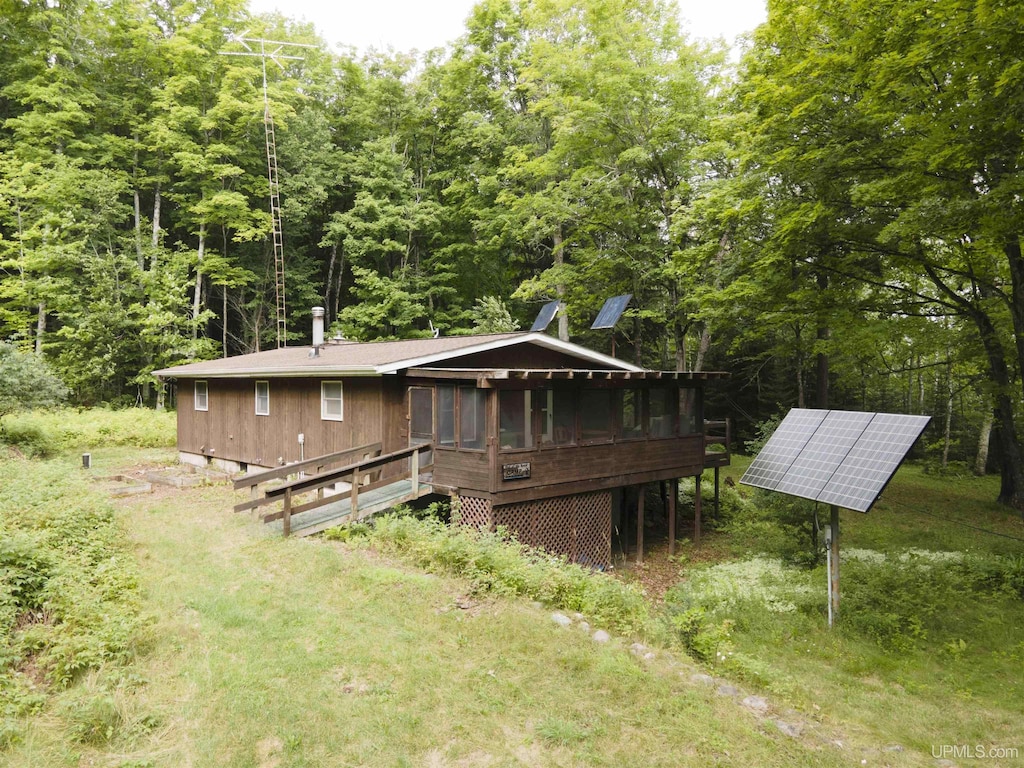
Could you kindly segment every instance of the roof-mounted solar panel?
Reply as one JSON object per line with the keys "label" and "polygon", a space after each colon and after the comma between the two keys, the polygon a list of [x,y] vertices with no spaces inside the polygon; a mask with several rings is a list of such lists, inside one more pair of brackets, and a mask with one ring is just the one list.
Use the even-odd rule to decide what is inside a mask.
{"label": "roof-mounted solar panel", "polygon": [[793,409],[780,424],[741,479],[741,483],[864,512],[871,508],[931,419],[926,416],[805,409]]}
{"label": "roof-mounted solar panel", "polygon": [[560,301],[556,300],[547,303],[542,307],[531,327],[530,332],[542,332],[545,330],[556,315],[561,303]]}
{"label": "roof-mounted solar panel", "polygon": [[614,328],[632,297],[632,294],[625,294],[607,299],[597,317],[591,327],[592,330]]}

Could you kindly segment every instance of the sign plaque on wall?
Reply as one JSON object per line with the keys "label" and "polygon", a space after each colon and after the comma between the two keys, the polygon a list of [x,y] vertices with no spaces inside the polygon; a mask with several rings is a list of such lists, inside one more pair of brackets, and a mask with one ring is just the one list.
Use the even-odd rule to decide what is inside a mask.
{"label": "sign plaque on wall", "polygon": [[502,479],[505,481],[519,479],[526,479],[531,477],[531,462],[519,462],[521,463],[502,464]]}

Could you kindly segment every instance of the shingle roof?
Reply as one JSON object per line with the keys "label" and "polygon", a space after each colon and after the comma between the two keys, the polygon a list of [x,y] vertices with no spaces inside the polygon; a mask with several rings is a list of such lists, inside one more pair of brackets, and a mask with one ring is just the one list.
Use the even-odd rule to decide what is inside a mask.
{"label": "shingle roof", "polygon": [[324,374],[363,375],[373,376],[392,373],[408,367],[426,365],[474,353],[525,343],[559,351],[578,358],[590,365],[639,372],[638,367],[568,342],[564,342],[542,333],[507,333],[483,335],[447,337],[359,343],[355,342],[328,343],[322,346],[318,356],[310,357],[311,346],[285,348],[215,360],[187,364],[154,371],[155,375],[163,377],[184,377],[239,378],[257,375],[274,376],[300,376]]}

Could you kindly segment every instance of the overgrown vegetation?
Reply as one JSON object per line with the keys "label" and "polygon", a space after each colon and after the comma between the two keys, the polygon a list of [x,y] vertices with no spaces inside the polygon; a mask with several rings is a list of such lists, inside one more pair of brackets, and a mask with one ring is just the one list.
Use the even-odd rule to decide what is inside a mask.
{"label": "overgrown vegetation", "polygon": [[[87,673],[100,673],[93,680],[94,695],[79,697],[76,718],[104,708],[119,684],[119,676],[146,637],[134,556],[108,500],[65,463],[42,463],[0,458],[0,711],[9,740],[17,737],[11,719],[34,711],[48,704],[50,691],[61,690],[81,681]],[[94,742],[112,734],[108,727],[82,727],[75,736]]]}
{"label": "overgrown vegetation", "polygon": [[[450,527],[437,516],[419,517],[406,510],[376,518],[372,524],[360,527],[355,534],[380,551],[395,553],[429,571],[453,574],[469,579],[476,592],[528,598],[556,608],[583,613],[598,625],[628,635],[652,632],[651,615],[647,601],[637,587],[522,545],[504,532],[490,533],[457,527]],[[349,540],[353,533],[347,529],[335,529],[327,533],[329,538]]]}
{"label": "overgrown vegetation", "polygon": [[5,429],[0,435],[0,446],[4,443],[16,447],[25,455],[35,457],[49,457],[63,451],[86,450],[118,446],[133,446],[143,448],[169,447],[174,445],[176,417],[172,411],[160,412],[144,408],[131,408],[122,410],[104,409],[76,410],[69,409],[25,412],[10,416],[5,422]]}

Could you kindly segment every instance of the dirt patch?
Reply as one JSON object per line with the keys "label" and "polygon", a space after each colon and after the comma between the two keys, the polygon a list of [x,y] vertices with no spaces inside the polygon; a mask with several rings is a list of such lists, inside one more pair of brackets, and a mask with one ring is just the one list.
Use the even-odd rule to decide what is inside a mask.
{"label": "dirt patch", "polygon": [[269,737],[262,740],[256,744],[257,759],[259,768],[276,768],[281,764],[282,754],[284,748],[284,744],[282,740],[276,737]]}

